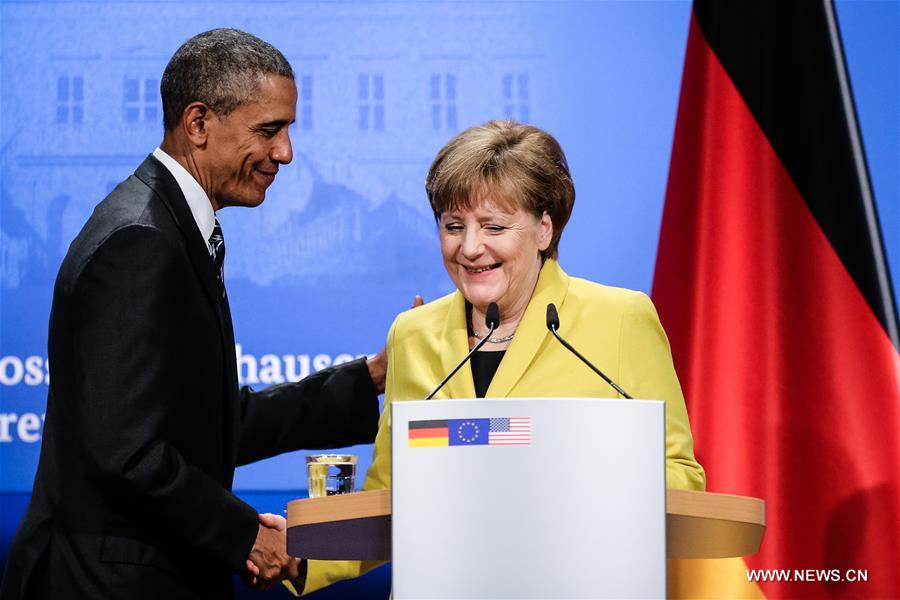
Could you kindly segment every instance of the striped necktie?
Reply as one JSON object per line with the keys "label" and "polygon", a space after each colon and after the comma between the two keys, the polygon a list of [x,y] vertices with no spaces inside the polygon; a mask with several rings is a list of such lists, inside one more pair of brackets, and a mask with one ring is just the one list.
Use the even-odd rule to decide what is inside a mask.
{"label": "striped necktie", "polygon": [[215,223],[213,231],[208,240],[209,250],[212,259],[216,267],[218,279],[223,288],[223,296],[224,294],[224,268],[225,250],[224,237],[218,219],[215,219]]}

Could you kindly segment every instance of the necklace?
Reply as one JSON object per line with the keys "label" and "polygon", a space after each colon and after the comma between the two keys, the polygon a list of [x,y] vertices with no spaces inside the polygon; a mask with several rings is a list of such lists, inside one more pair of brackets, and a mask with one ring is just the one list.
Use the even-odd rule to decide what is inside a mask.
{"label": "necklace", "polygon": [[[488,338],[487,341],[488,343],[499,344],[507,342],[512,340],[515,334],[513,333],[506,336],[493,338]],[[477,332],[473,330],[472,334],[475,338],[481,340],[485,338]]]}

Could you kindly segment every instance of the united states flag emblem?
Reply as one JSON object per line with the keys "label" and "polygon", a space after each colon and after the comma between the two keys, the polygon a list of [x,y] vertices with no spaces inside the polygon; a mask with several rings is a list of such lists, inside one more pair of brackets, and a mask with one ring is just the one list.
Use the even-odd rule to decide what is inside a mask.
{"label": "united states flag emblem", "polygon": [[531,445],[532,433],[532,421],[531,417],[507,417],[505,418],[491,418],[489,424],[488,441],[488,445]]}

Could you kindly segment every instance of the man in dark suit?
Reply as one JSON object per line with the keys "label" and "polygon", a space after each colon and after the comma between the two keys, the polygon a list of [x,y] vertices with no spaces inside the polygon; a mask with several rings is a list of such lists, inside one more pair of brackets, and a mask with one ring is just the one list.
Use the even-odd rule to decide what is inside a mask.
{"label": "man in dark suit", "polygon": [[301,381],[256,392],[238,386],[233,330],[223,273],[224,241],[214,211],[226,206],[258,206],[280,167],[293,159],[287,126],[294,121],[297,93],[290,64],[278,50],[254,36],[235,30],[213,30],[190,39],[171,58],[161,81],[165,129],[163,144],[98,206],[68,250],[55,285],[49,332],[49,359],[53,366],[40,461],[28,510],[12,544],[0,592],[0,598],[219,598],[232,596],[230,573],[238,573],[261,588],[298,573],[298,562],[286,555],[284,528],[264,526],[255,510],[230,493],[235,466],[299,448],[337,447],[373,441],[377,426],[377,393],[384,389],[384,354],[319,372]]}

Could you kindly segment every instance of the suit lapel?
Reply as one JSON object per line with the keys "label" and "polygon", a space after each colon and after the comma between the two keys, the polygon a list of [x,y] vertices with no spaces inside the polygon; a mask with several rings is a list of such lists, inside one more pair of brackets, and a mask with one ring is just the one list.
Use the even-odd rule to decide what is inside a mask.
{"label": "suit lapel", "polygon": [[486,393],[486,397],[507,397],[532,363],[539,350],[547,344],[552,343],[552,334],[546,329],[546,308],[549,303],[554,303],[559,309],[568,291],[569,279],[555,260],[548,259],[542,267],[535,291],[511,342]]}
{"label": "suit lapel", "polygon": [[153,190],[169,210],[186,241],[189,256],[193,266],[202,284],[208,299],[216,311],[221,326],[224,331],[225,321],[221,308],[221,288],[215,273],[215,268],[210,258],[207,242],[203,240],[185,199],[174,177],[152,154],[137,168],[136,176]]}
{"label": "suit lapel", "polygon": [[[458,291],[454,293],[441,335],[439,352],[443,373],[450,373],[469,350],[465,300],[461,293]],[[475,391],[471,371],[471,367],[467,364],[453,376],[436,396],[440,398],[475,398]]]}

